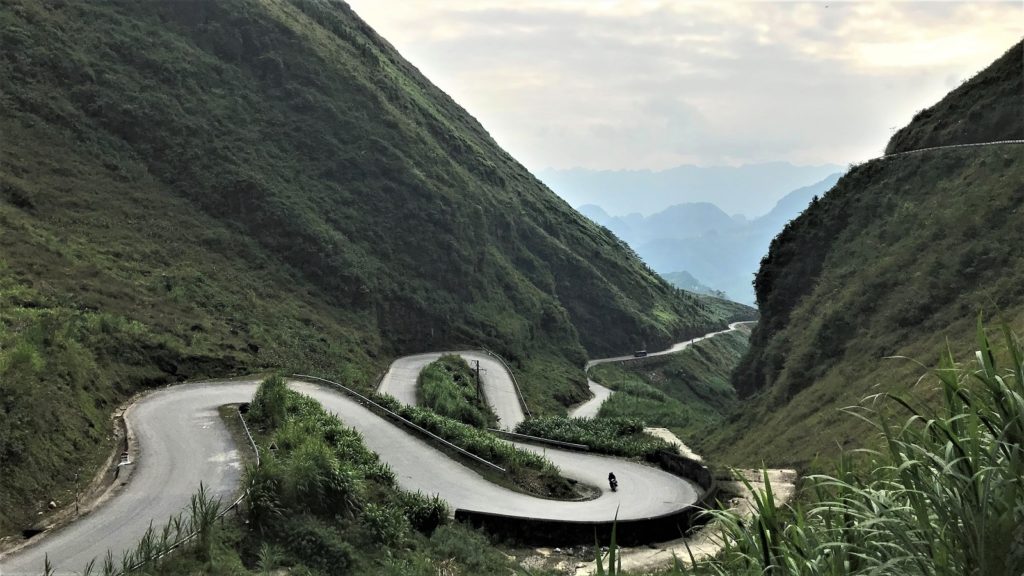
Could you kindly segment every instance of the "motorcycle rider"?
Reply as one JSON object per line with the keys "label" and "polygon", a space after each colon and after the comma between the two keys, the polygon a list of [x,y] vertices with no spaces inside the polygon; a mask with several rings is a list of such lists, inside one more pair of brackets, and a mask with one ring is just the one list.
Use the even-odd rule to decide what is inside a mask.
{"label": "motorcycle rider", "polygon": [[613,472],[609,472],[608,479],[610,487],[613,492],[617,490],[617,484],[618,486],[617,480]]}

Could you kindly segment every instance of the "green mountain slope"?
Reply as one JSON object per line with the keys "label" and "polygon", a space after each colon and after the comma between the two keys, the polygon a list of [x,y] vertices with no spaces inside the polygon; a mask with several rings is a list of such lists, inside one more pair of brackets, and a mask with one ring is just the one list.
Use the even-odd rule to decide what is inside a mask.
{"label": "green mountain slope", "polygon": [[[969,354],[972,344],[968,339],[980,311],[992,322],[1006,321],[1019,330],[1024,318],[1024,235],[1018,215],[1024,214],[1024,145],[1000,145],[936,151],[872,161],[850,170],[829,193],[812,205],[774,240],[754,282],[762,318],[752,334],[750,350],[733,377],[739,395],[747,398],[742,414],[703,447],[734,462],[809,463],[817,454],[835,454],[835,445],[863,445],[866,428],[855,419],[838,413],[838,409],[858,403],[863,397],[912,382],[925,370],[912,361],[882,358],[903,355],[931,366],[946,337],[959,358]],[[1005,57],[906,127],[903,135],[927,129],[917,124],[953,125],[976,120],[957,115],[971,108],[954,98],[995,98],[1020,82],[1020,45],[1010,52],[1017,65],[1007,67]],[[931,146],[958,142],[953,139],[921,141]],[[1003,108],[994,106],[982,112],[1001,116]],[[992,119],[985,116],[977,120],[986,126]]]}
{"label": "green mountain slope", "polygon": [[721,307],[673,288],[649,270],[613,236],[577,214],[498,147],[479,124],[407,63],[343,3],[296,0],[143,3],[10,0],[0,12],[0,346],[0,529],[20,528],[45,501],[67,502],[76,470],[88,476],[111,445],[109,414],[115,405],[134,392],[172,381],[282,368],[319,372],[368,388],[393,355],[455,346],[484,345],[505,355],[520,372],[528,401],[538,412],[553,412],[587,394],[581,367],[586,355],[620,353],[644,342],[653,347],[726,323]]}
{"label": "green mountain slope", "polygon": [[1024,41],[1015,45],[991,65],[950,93],[935,105],[919,112],[910,124],[893,135],[886,148],[886,154],[890,154],[931,147],[958,144],[1024,139]]}

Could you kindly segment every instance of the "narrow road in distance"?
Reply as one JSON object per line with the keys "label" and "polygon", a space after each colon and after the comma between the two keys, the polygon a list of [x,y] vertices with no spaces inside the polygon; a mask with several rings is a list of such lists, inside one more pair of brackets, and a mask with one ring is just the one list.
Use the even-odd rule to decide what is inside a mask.
{"label": "narrow road in distance", "polygon": [[[585,366],[585,370],[589,375],[589,369],[594,366],[607,363],[631,361],[677,353],[687,348],[694,343],[711,338],[718,335],[737,330],[740,325],[756,323],[753,320],[730,323],[727,329],[710,333],[685,341],[677,343],[664,350],[650,353],[641,357],[630,355],[590,360]],[[591,399],[569,410],[569,416],[575,418],[583,418],[588,419],[596,417],[603,402],[609,398],[614,391],[593,381],[588,377],[588,386],[593,396]]]}

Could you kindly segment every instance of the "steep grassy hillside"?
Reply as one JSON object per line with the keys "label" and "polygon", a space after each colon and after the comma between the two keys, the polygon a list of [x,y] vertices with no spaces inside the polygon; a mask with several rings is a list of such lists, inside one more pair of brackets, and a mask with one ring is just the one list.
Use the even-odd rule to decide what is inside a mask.
{"label": "steep grassy hillside", "polygon": [[653,356],[643,360],[618,364],[602,364],[591,369],[590,374],[594,380],[617,391],[601,407],[599,417],[621,417],[642,419],[648,426],[667,427],[685,441],[702,436],[729,416],[736,406],[736,393],[730,380],[732,371],[748,349],[749,329],[744,328],[698,342],[679,353],[662,356]]}
{"label": "steep grassy hillside", "polygon": [[935,105],[919,112],[910,124],[893,135],[886,148],[886,154],[890,154],[937,146],[1006,140],[1024,139],[1024,40],[1007,51],[1001,58],[953,91]]}
{"label": "steep grassy hillside", "polygon": [[134,392],[173,381],[281,368],[318,372],[367,388],[392,356],[408,352],[482,344],[505,355],[520,373],[527,400],[537,412],[553,412],[587,394],[580,367],[587,354],[621,353],[643,342],[653,346],[724,324],[721,307],[674,289],[650,271],[614,237],[575,213],[500,149],[475,120],[432,85],[342,3],[293,0],[199,2],[58,2],[10,0],[0,12],[0,331],[0,530],[19,528],[49,499],[67,503],[76,470],[88,477],[111,443],[111,408]]}
{"label": "steep grassy hillside", "polygon": [[[775,239],[755,281],[761,320],[752,335],[751,349],[734,377],[737,390],[747,401],[738,419],[702,447],[731,461],[806,464],[818,454],[834,454],[836,444],[863,444],[864,424],[838,413],[839,408],[855,404],[866,395],[893,390],[891,382],[914,382],[924,369],[909,360],[882,360],[891,356],[905,356],[932,365],[946,338],[959,358],[967,355],[972,345],[968,337],[980,311],[990,323],[1006,322],[1019,330],[1024,317],[1024,231],[1019,224],[1024,210],[1024,146],[999,146],[944,150],[873,161],[850,170],[829,193],[810,207]],[[952,94],[981,98],[1000,93],[1019,82],[1020,66],[1011,71],[1002,59]],[[968,108],[947,99],[905,129],[906,135],[922,129],[918,122],[949,124],[975,121],[969,117],[939,116]],[[985,113],[1003,114],[997,105]],[[928,146],[956,142],[929,141]]]}

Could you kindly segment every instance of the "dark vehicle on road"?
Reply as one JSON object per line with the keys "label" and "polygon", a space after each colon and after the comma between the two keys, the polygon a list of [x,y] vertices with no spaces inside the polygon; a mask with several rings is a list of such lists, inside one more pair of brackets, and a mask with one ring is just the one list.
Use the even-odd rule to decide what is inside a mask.
{"label": "dark vehicle on road", "polygon": [[634,352],[634,357],[646,357],[647,353],[646,349],[641,349]]}

